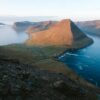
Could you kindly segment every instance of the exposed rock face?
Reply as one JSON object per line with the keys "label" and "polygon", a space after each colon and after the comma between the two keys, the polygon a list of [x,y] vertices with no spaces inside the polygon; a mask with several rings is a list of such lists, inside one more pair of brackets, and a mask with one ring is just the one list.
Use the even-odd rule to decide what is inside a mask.
{"label": "exposed rock face", "polygon": [[77,43],[83,41],[81,40],[87,39],[89,43],[91,41],[93,41],[85,35],[71,20],[67,19],[66,19],[64,20],[63,20],[59,22],[47,30],[42,31],[38,32],[37,31],[34,35],[33,33],[30,38],[27,42],[27,44],[32,45],[72,45],[76,43],[77,41]]}
{"label": "exposed rock face", "polygon": [[94,35],[100,36],[100,20],[96,20],[94,21],[89,21],[77,22],[76,24],[80,29],[89,34]]}
{"label": "exposed rock face", "polygon": [[31,22],[25,21],[23,22],[18,22],[14,23],[13,28],[18,32],[20,32],[27,31],[25,32],[29,33],[40,31],[45,30],[47,29],[55,23],[56,22],[50,21],[36,22]]}

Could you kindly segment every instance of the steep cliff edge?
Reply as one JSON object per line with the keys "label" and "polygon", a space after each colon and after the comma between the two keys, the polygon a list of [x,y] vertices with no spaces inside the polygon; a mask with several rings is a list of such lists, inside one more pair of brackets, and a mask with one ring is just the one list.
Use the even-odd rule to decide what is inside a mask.
{"label": "steep cliff edge", "polygon": [[92,39],[91,39],[84,34],[71,20],[67,19],[66,19],[64,20],[63,20],[54,25],[47,30],[42,31],[34,33],[35,34],[31,34],[30,38],[26,43],[29,45],[65,45],[70,47],[74,47],[78,48],[79,46],[79,48],[84,47],[92,43],[93,42]]}

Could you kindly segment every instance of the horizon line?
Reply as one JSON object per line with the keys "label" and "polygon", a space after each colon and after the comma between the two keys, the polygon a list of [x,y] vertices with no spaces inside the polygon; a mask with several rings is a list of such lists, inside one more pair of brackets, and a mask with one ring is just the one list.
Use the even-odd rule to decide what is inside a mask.
{"label": "horizon line", "polygon": [[67,15],[65,16],[57,16],[49,15],[51,16],[47,15],[22,15],[24,16],[20,15],[0,15],[0,17],[13,17],[22,18],[27,17],[25,18],[32,17],[52,17],[51,21],[52,19],[53,21],[53,17],[55,19],[56,17],[56,20],[67,19],[75,20],[80,21],[90,21],[93,20],[91,21],[96,20],[100,20],[99,18],[92,18],[84,17],[86,18],[76,17],[77,18],[73,17],[67,17]]}

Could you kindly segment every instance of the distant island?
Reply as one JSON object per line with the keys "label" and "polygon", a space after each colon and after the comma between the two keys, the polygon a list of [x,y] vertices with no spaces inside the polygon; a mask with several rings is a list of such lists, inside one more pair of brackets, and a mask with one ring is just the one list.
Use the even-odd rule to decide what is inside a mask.
{"label": "distant island", "polygon": [[35,22],[24,21],[20,22],[15,22],[12,27],[13,27],[14,30],[18,32],[27,32],[28,33],[40,31],[47,29],[52,25],[57,22],[55,21],[45,21]]}
{"label": "distant island", "polygon": [[6,25],[4,23],[0,23],[0,25]]}
{"label": "distant island", "polygon": [[98,36],[100,37],[100,20],[94,20],[92,21],[85,21],[77,22],[76,25],[83,31],[91,35]]}

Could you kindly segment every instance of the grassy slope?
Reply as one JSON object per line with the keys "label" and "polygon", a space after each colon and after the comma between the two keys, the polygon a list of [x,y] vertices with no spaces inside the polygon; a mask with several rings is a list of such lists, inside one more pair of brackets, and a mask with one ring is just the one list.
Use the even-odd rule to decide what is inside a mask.
{"label": "grassy slope", "polygon": [[80,84],[84,87],[89,89],[93,91],[95,90],[95,91],[99,92],[99,88],[98,90],[96,87],[89,83],[84,80],[74,73],[69,67],[65,65],[61,62],[59,62],[53,57],[57,56],[62,53],[66,50],[66,47],[64,46],[49,46],[43,47],[33,46],[29,46],[21,44],[19,45],[12,45],[4,46],[0,47],[0,57],[2,57],[2,59],[11,60],[15,61],[16,62],[21,62],[35,66],[37,67],[35,68],[38,68],[42,70],[47,70],[52,71],[57,73],[61,73],[68,76],[70,78],[75,81],[79,84]]}
{"label": "grassy slope", "polygon": [[15,63],[11,61],[13,60],[5,60],[0,58],[0,100],[36,100],[48,100],[49,97],[49,100],[85,100],[97,100],[97,96],[94,92],[90,91],[88,91],[78,84],[72,80],[68,78],[69,77],[62,74],[56,73],[54,73],[49,71],[41,70],[36,69],[29,65],[21,63]]}

